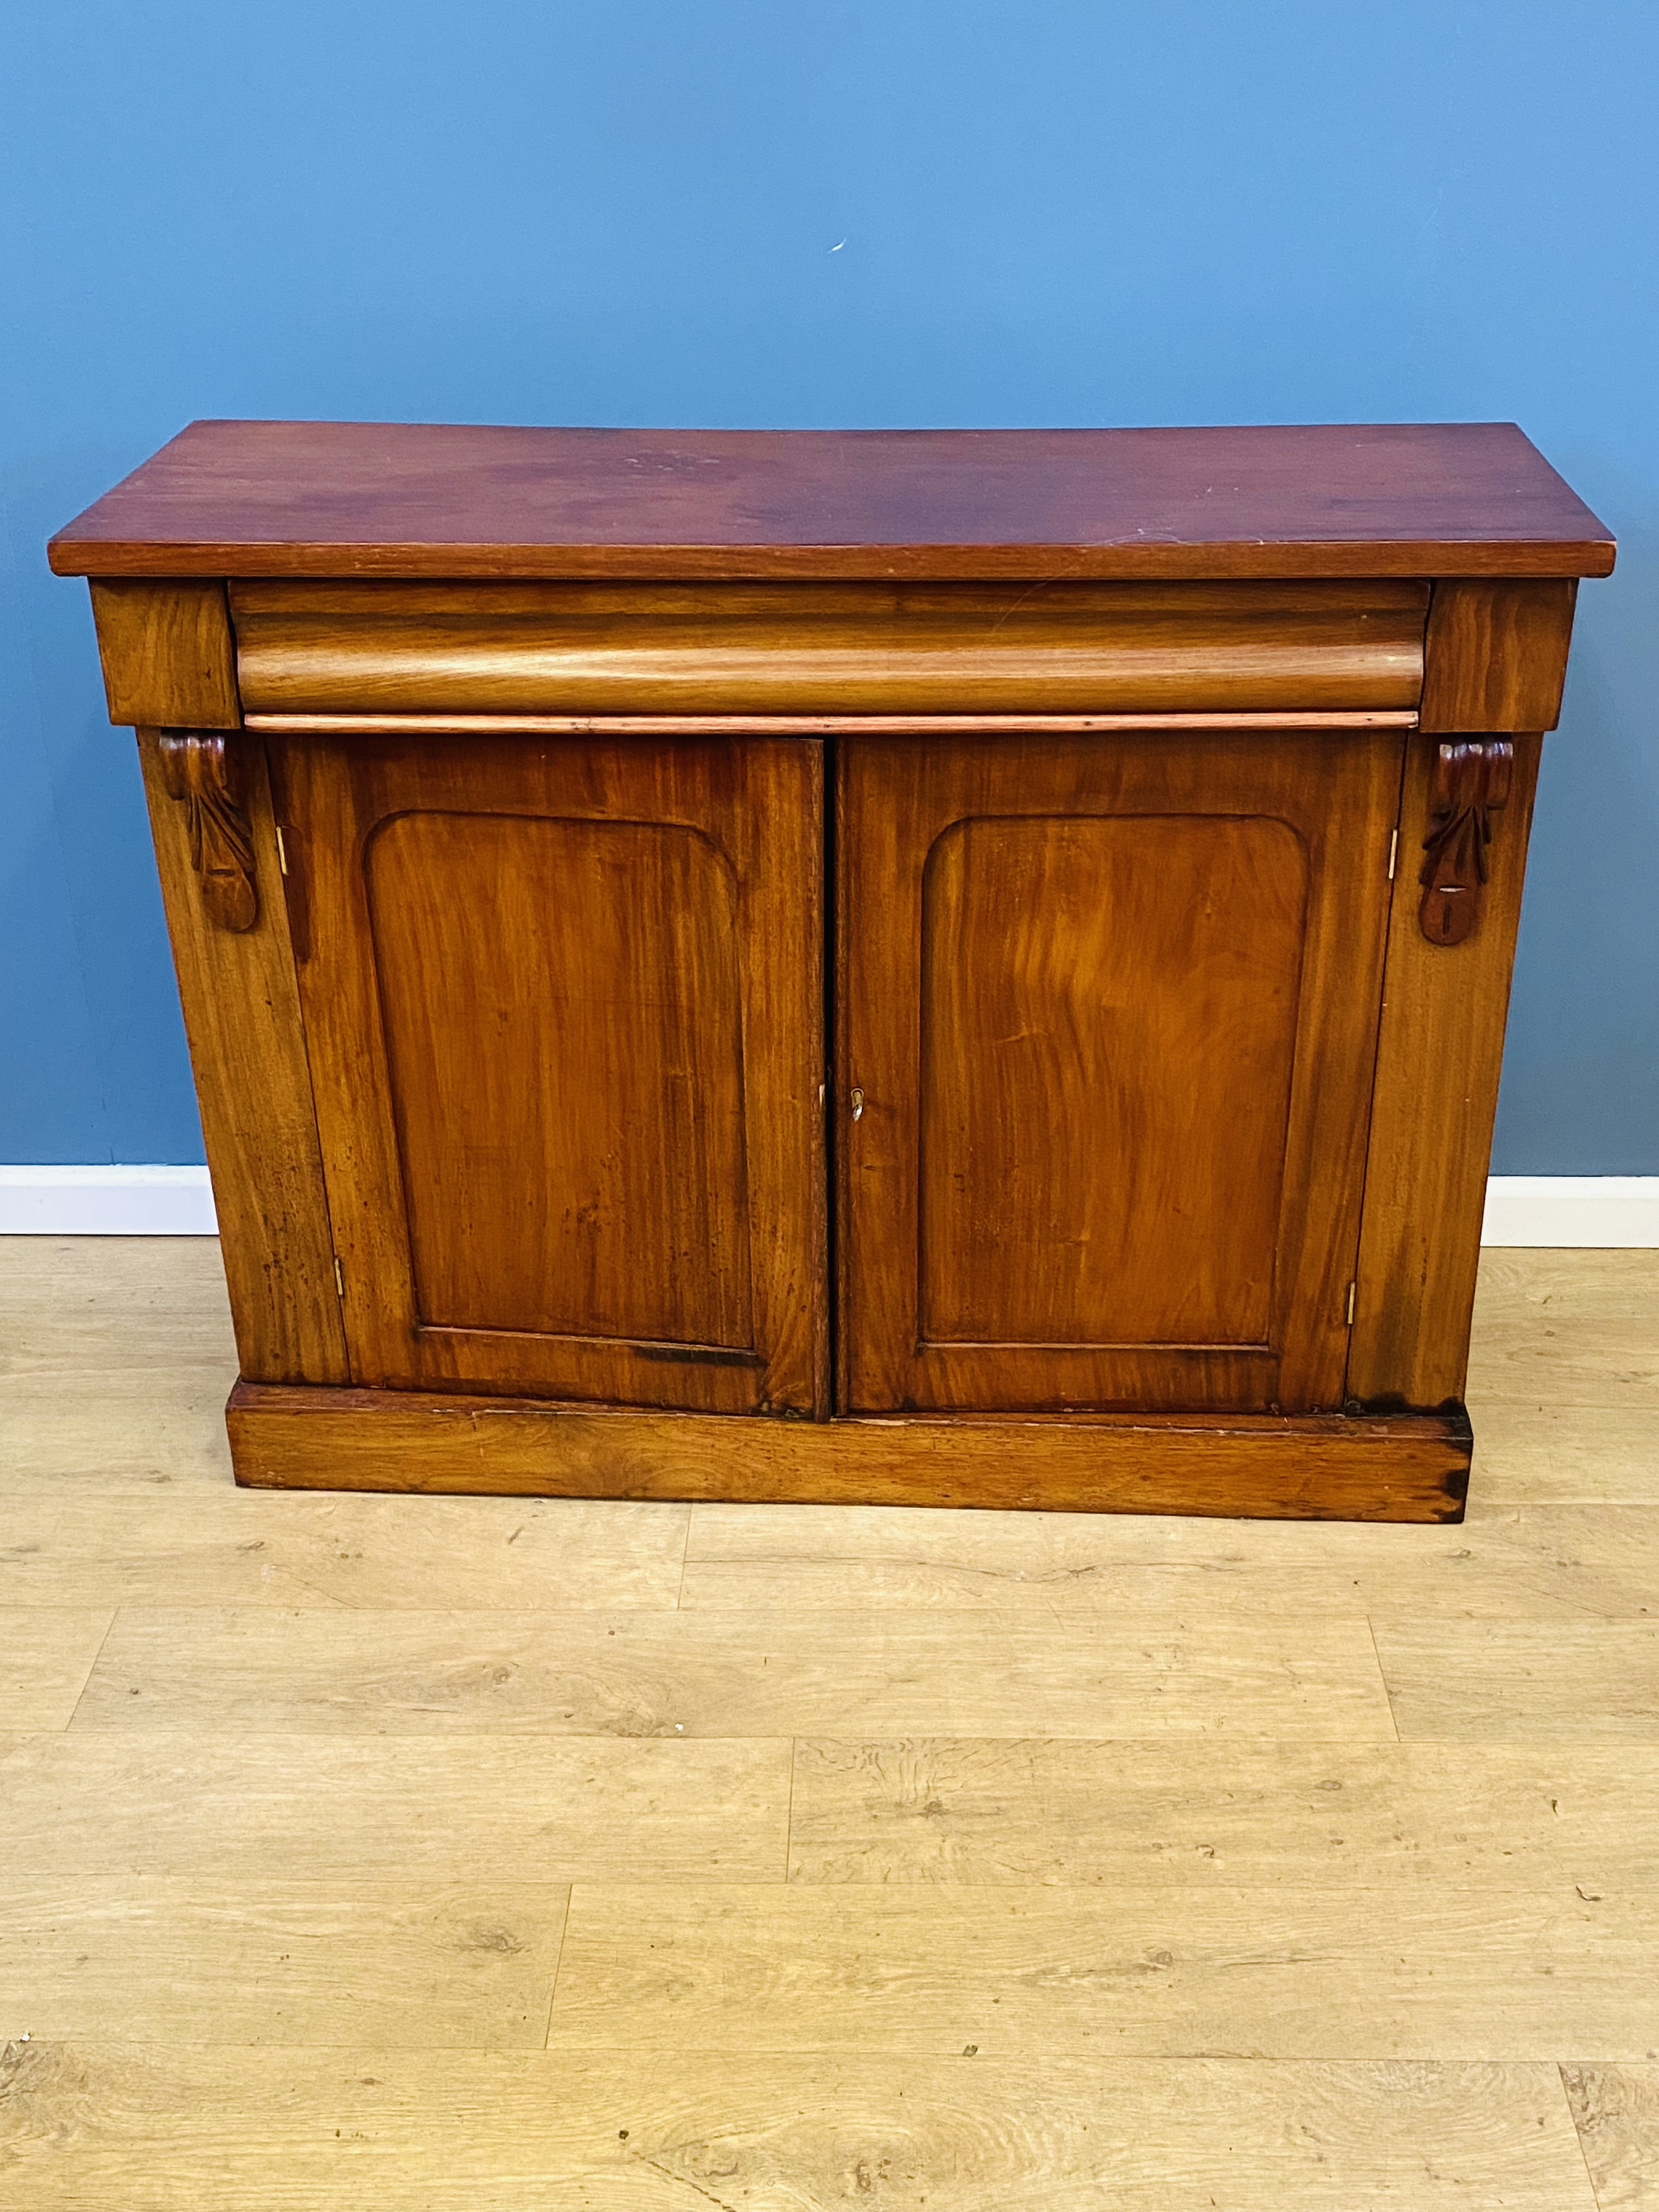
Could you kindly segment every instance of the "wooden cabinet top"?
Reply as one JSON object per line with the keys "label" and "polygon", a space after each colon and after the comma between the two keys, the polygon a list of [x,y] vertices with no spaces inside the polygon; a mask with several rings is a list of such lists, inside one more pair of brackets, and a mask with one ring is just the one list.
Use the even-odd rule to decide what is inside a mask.
{"label": "wooden cabinet top", "polygon": [[49,558],[56,573],[106,577],[605,579],[1164,580],[1605,575],[1614,562],[1612,536],[1513,423],[1121,429],[763,432],[205,421],[192,424],[53,538]]}

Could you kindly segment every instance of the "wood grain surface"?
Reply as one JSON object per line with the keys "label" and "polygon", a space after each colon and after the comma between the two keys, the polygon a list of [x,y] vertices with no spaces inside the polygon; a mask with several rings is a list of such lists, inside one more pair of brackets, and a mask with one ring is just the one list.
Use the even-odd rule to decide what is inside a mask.
{"label": "wood grain surface", "polygon": [[261,740],[235,737],[253,852],[258,919],[241,932],[221,928],[208,910],[191,854],[187,813],[168,790],[155,731],[139,733],[139,754],[217,1214],[242,1374],[252,1379],[346,1382],[349,1372],[333,1267],[334,1251],[289,918],[266,760]]}
{"label": "wood grain surface", "polygon": [[222,1877],[228,1865],[304,1880],[472,1879],[498,1882],[779,1881],[785,1864],[790,1759],[788,1740],[651,1741],[621,1744],[600,1736],[541,1742],[475,1735],[324,1738],[295,1730],[209,1738],[159,1718],[149,1729],[64,1731],[61,1720],[35,1732],[0,1735],[0,1787],[7,1813],[0,1839],[0,1871],[11,1880],[149,1875]]}
{"label": "wood grain surface", "polygon": [[1382,711],[1418,707],[1429,588],[1417,582],[1357,584],[918,586],[773,584],[765,586],[447,585],[239,583],[232,594],[243,703],[256,714],[951,714]]}
{"label": "wood grain surface", "polygon": [[[314,737],[586,736],[600,738],[814,737],[869,733],[874,718],[867,714],[582,714],[259,712],[246,714],[243,727],[271,735],[299,734]],[[1417,728],[1415,708],[1316,710],[1285,708],[1269,711],[1188,712],[1076,714],[880,714],[883,732],[926,738],[1008,734],[1109,734],[1121,732],[1169,735],[1192,731],[1294,730],[1330,733],[1354,730]]]}
{"label": "wood grain surface", "polygon": [[1638,1617],[1577,1622],[1449,1619],[1433,1616],[1379,1617],[1373,1624],[1399,1730],[1406,1740],[1537,1741],[1612,1739],[1659,1743],[1659,1604],[1649,1593]]}
{"label": "wood grain surface", "polygon": [[569,1893],[564,1886],[529,1882],[266,1881],[252,1899],[237,1876],[169,1878],[124,1875],[9,1881],[0,1893],[0,1941],[9,2000],[33,2022],[31,2037],[191,2043],[208,2035],[243,2045],[373,2044],[386,2049],[541,2049],[546,2034],[546,1993],[559,1954]]}
{"label": "wood grain surface", "polygon": [[822,975],[820,748],[815,744],[691,742],[674,747],[487,739],[436,741],[414,750],[371,738],[352,745],[278,740],[273,756],[289,851],[288,894],[352,1372],[359,1383],[490,1391],[729,1412],[812,1412],[821,1406]]}
{"label": "wood grain surface", "polygon": [[[156,1486],[139,1513],[124,1488],[99,1485],[100,1443],[80,1460],[77,1482],[60,1462],[48,1464],[54,1481],[39,1480],[0,1500],[0,1605],[269,1606],[280,1608],[427,1610],[437,1591],[447,1603],[506,1611],[672,1606],[683,1580],[689,1506],[667,1503],[531,1498],[480,1501],[347,1493],[235,1494],[230,1488],[216,1403],[208,1480]],[[175,1443],[155,1455],[187,1463],[185,1449]]]}
{"label": "wood grain surface", "polygon": [[733,1498],[1181,1514],[1454,1522],[1462,1516],[1470,1446],[1462,1415],[1349,1419],[1338,1415],[1103,1413],[1050,1419],[867,1419],[830,1423],[625,1410],[401,1391],[295,1389],[237,1382],[225,1411],[237,1480],[249,1486],[649,1499]]}
{"label": "wood grain surface", "polygon": [[1109,430],[921,431],[690,431],[212,421],[196,422],[53,538],[49,555],[57,574],[255,577],[465,577],[1222,578],[1605,574],[1613,562],[1611,536],[1512,423]]}
{"label": "wood grain surface", "polygon": [[849,2203],[957,2212],[1031,2203],[1048,2212],[1159,2212],[1225,2204],[1229,2212],[1340,2212],[1394,2203],[1425,2212],[1597,2212],[1556,2067],[1544,2064],[1278,2063],[1222,2057],[1143,2062],[1109,2056],[1018,2060],[896,2052],[752,2055],[547,2053],[264,2048],[45,2041],[10,2045],[0,2064],[12,2175],[31,2212],[173,2212],[181,2197],[225,2212],[269,2212],[273,2203],[419,2212],[458,2203],[514,2212],[679,2212],[704,2203],[768,2212],[827,2212]]}
{"label": "wood grain surface", "polygon": [[838,1027],[844,1401],[853,1411],[1224,1407],[1312,1412],[1341,1406],[1389,890],[1388,862],[1400,791],[1401,740],[1380,734],[1328,742],[1289,735],[1258,739],[984,741],[945,750],[872,737],[843,743],[839,754],[837,956],[847,1012]]}
{"label": "wood grain surface", "polygon": [[50,1729],[65,1726],[82,1692],[88,1674],[114,1618],[109,1608],[83,1607],[53,1608],[21,1616],[0,1611],[0,1727]]}
{"label": "wood grain surface", "polygon": [[[1603,1409],[1637,1413],[1650,1406],[1659,1383],[1659,1342],[1649,1316],[1659,1280],[1659,1252],[1639,1249],[1554,1253],[1545,1266],[1521,1252],[1490,1254],[1483,1261],[1479,1299],[1498,1324],[1482,1333],[1474,1345],[1469,1372],[1470,1390],[1482,1401],[1547,1411]],[[1650,1425],[1648,1465],[1653,1465],[1659,1444]]]}
{"label": "wood grain surface", "polygon": [[723,2206],[732,2212],[1098,2210],[1227,2212],[1606,2212],[1656,2202],[1659,2020],[1659,1255],[1488,1251],[1476,1299],[1470,1390],[1481,1436],[1468,1522],[1445,1528],[1056,1514],[238,1491],[211,1415],[236,1357],[211,1240],[0,1239],[0,1647],[29,1693],[0,1708],[0,2203],[9,2212],[331,2212]]}
{"label": "wood grain surface", "polygon": [[1659,1938],[1659,1892],[1583,1897],[1572,1884],[1558,1890],[1316,1887],[1305,1878],[1285,1888],[1031,1887],[611,1885],[573,1890],[549,2033],[548,2048],[871,2050],[1011,2057],[1038,2042],[1053,2051],[1159,2057],[1224,2050],[1246,2057],[1345,2060],[1542,2058],[1565,2049],[1593,2060],[1640,2061],[1659,2035],[1659,1991],[1650,1969]]}
{"label": "wood grain surface", "polygon": [[[1254,1529],[1243,1541],[1236,1523],[1145,1517],[1122,1536],[1102,1535],[1100,1520],[994,1513],[942,1516],[924,1510],[848,1508],[830,1528],[810,1508],[707,1504],[695,1505],[679,1597],[683,1607],[981,1611],[1030,1620],[1072,1612],[1114,1616],[1121,1608],[1292,1607],[1496,1620],[1511,1618],[1522,1595],[1534,1620],[1583,1623],[1659,1614],[1659,1511],[1654,1504],[1542,1501],[1522,1507],[1492,1499],[1480,1478],[1466,1521],[1386,1546],[1360,1523]],[[1649,1438],[1647,1500],[1659,1494],[1659,1454]]]}
{"label": "wood grain surface", "polygon": [[1462,1401],[1503,1045],[1541,741],[1534,735],[1516,738],[1510,797],[1494,821],[1479,927],[1466,941],[1450,946],[1429,943],[1419,922],[1418,862],[1429,827],[1438,741],[1423,736],[1407,741],[1400,815],[1400,864],[1389,918],[1347,1385],[1350,1400],[1366,1406],[1430,1407]]}
{"label": "wood grain surface", "polygon": [[1051,1737],[798,1740],[792,1785],[790,1880],[810,1883],[1133,1885],[1385,1887],[1450,1889],[1522,1884],[1534,1889],[1659,1892],[1659,1747],[1577,1742],[1359,1745],[1290,1738],[1250,1741],[1238,1733],[1195,1762],[1190,1748],[1142,1741],[1056,1741]]}
{"label": "wood grain surface", "polygon": [[1573,620],[1577,583],[1571,580],[1463,580],[1440,581],[1434,586],[1425,643],[1425,675],[1421,703],[1421,727],[1432,732],[1506,732],[1553,730],[1558,721]]}
{"label": "wood grain surface", "polygon": [[135,1491],[200,1495],[229,1480],[230,1464],[222,1414],[223,1395],[236,1378],[238,1358],[217,1239],[31,1237],[0,1238],[0,1381],[6,1417],[0,1423],[0,1492],[10,1507],[27,1498],[49,1510],[94,1490],[112,1502]]}
{"label": "wood grain surface", "polygon": [[1538,1404],[1536,1395],[1513,1400],[1491,1395],[1478,1378],[1469,1389],[1478,1409],[1482,1489],[1487,1499],[1534,1504],[1581,1501],[1596,1510],[1600,1503],[1639,1503],[1652,1497],[1659,1482],[1659,1434],[1650,1413],[1638,1402],[1619,1406]]}
{"label": "wood grain surface", "polygon": [[1659,2066],[1624,2067],[1573,2064],[1562,2067],[1562,2075],[1601,2212],[1650,2212],[1659,2203]]}
{"label": "wood grain surface", "polygon": [[1395,1739],[1370,1632],[1358,1607],[1311,1620],[1212,1605],[1194,1618],[1153,1607],[1081,1624],[982,1618],[1003,1661],[996,1676],[964,1679],[958,1662],[964,1629],[950,1613],[832,1613],[467,1614],[153,1608],[118,1619],[76,1708],[75,1729],[143,1729],[159,1711],[204,1735],[280,1731],[427,1735],[451,1733],[730,1739],[793,1737],[854,1716],[861,1727],[975,1735],[1037,1731],[1057,1737],[1192,1734]]}
{"label": "wood grain surface", "polygon": [[237,728],[240,721],[234,640],[224,586],[219,582],[158,582],[115,580],[92,582],[91,595],[111,722],[129,726],[181,726],[210,730]]}

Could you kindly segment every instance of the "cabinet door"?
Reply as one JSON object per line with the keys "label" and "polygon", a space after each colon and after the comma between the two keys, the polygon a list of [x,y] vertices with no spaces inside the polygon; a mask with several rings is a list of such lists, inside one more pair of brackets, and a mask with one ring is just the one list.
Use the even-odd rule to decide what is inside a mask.
{"label": "cabinet door", "polygon": [[842,1371],[850,1409],[1317,1409],[1341,1405],[1402,753],[1399,735],[1254,733],[921,740],[867,737],[845,744],[840,767]]}
{"label": "cabinet door", "polygon": [[272,748],[289,901],[353,1376],[359,1382],[714,1410],[811,1412],[822,1405],[822,751],[804,742],[606,742],[525,736],[282,738]]}

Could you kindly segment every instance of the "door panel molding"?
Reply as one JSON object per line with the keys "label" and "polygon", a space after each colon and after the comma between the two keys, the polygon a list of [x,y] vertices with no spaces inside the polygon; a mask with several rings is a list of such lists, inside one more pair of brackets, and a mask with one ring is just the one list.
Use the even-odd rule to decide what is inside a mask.
{"label": "door panel molding", "polygon": [[308,919],[300,970],[355,1380],[374,1387],[462,1389],[717,1412],[823,1412],[822,1203],[822,752],[815,744],[714,741],[676,746],[462,737],[408,754],[393,740],[283,739],[272,745],[294,847],[288,887]]}
{"label": "door panel molding", "polygon": [[862,1091],[862,1115],[840,1118],[845,1407],[850,1412],[1282,1407],[1300,1412],[1340,1406],[1389,890],[1386,861],[1399,801],[1401,739],[1375,732],[1333,744],[1282,732],[1165,743],[1151,735],[1104,740],[1054,733],[1043,745],[988,737],[948,750],[874,735],[841,747],[841,1090]]}
{"label": "door panel molding", "polygon": [[[1273,1346],[1273,1224],[1288,1127],[1307,902],[1308,848],[1294,825],[1263,816],[1033,813],[957,817],[933,839],[922,866],[918,1340],[931,1349],[957,1346],[1267,1352]],[[975,1187],[973,1168],[1018,1112],[1022,1077],[1090,1117],[1106,1117],[1119,1154],[1146,1156],[1156,1128],[1192,1106],[1191,1066],[1219,1042],[1231,1094],[1224,1143],[1200,1149],[1206,1131],[1189,1127],[1182,1147],[1182,1188],[1161,1207],[1162,1265],[1152,1273],[1133,1261],[1150,1229],[1138,1189],[1099,1173],[1093,1149],[1062,1142],[1045,1159],[1043,1178]],[[1249,1036],[1218,1038],[1241,995],[1234,918],[1252,890],[1278,906],[1275,1033]],[[1132,973],[1114,965],[1112,939],[1088,923],[1152,893],[1155,910],[1140,914]],[[1092,1278],[1095,1329],[1073,1334],[1087,1302],[1084,1277]],[[1015,931],[997,883],[1017,888],[1022,921]],[[1063,1217],[1075,1231],[1062,1243],[1042,1230]],[[1248,951],[1259,969],[1269,953],[1258,932]],[[1248,1201],[1258,1188],[1273,1200],[1250,1215]],[[951,884],[941,885],[950,856],[961,854]],[[1232,1243],[1218,1262],[1212,1247],[1218,1236]]]}

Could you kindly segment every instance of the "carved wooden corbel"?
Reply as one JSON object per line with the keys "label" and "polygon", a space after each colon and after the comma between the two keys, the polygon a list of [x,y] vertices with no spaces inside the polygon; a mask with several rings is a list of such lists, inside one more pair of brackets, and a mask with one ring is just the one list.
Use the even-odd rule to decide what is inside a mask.
{"label": "carved wooden corbel", "polygon": [[1473,935],[1479,922],[1483,888],[1487,879],[1492,814],[1504,806],[1510,791],[1514,746],[1506,738],[1451,740],[1439,744],[1420,882],[1424,888],[1419,918],[1423,933],[1432,944],[1457,945]]}
{"label": "carved wooden corbel", "polygon": [[246,931],[255,924],[258,910],[252,830],[242,804],[240,767],[237,750],[222,733],[161,732],[159,742],[164,780],[169,794],[187,807],[191,858],[201,885],[203,902],[210,920],[233,933]]}

